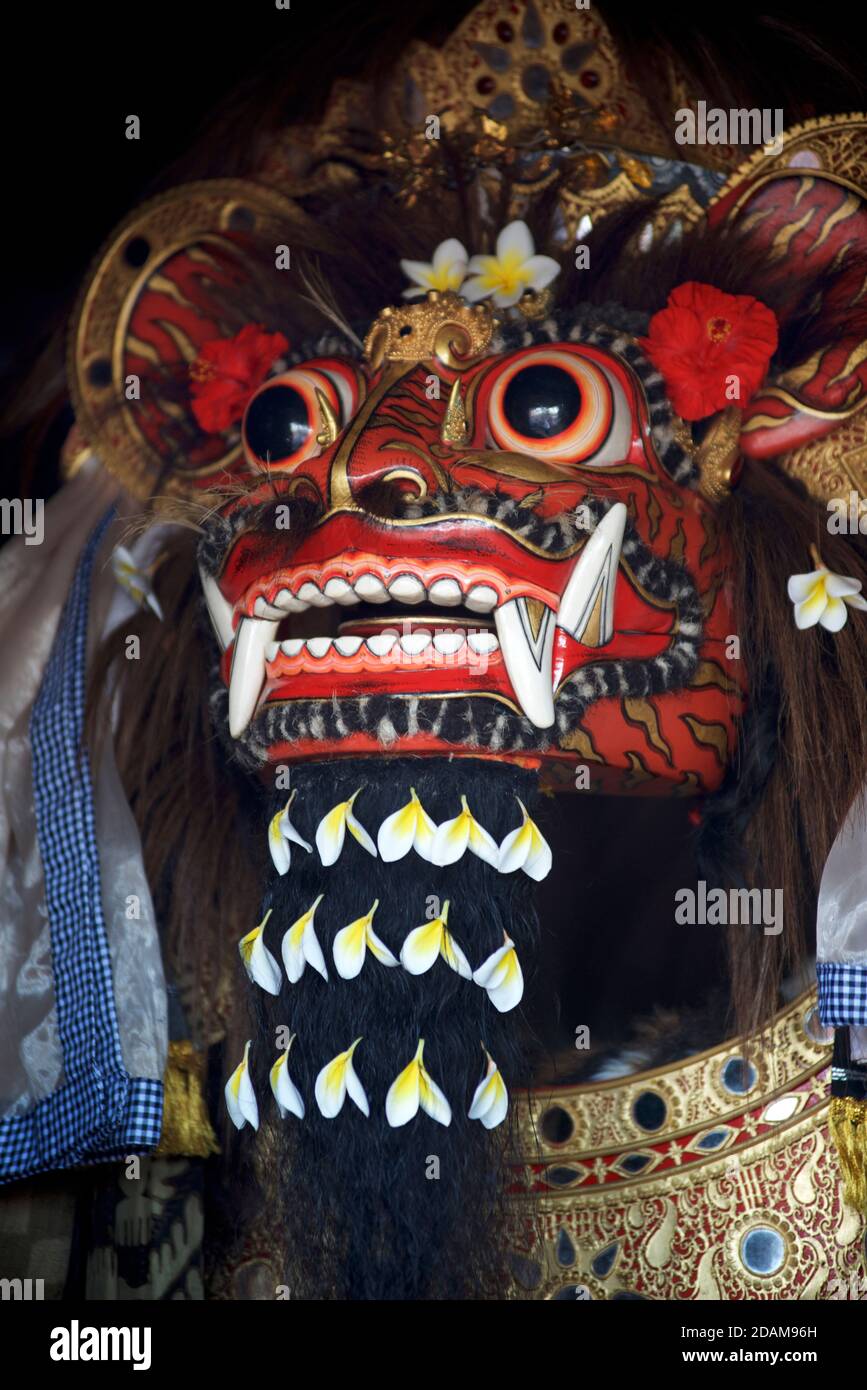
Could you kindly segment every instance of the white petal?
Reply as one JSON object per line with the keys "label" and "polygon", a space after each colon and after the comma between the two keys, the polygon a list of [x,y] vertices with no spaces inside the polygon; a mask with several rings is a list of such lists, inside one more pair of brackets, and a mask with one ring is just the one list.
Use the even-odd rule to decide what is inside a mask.
{"label": "white petal", "polygon": [[416,831],[416,814],[415,803],[409,802],[384,820],[377,835],[377,843],[380,856],[384,862],[394,862],[404,857],[412,847]]}
{"label": "white petal", "polygon": [[486,1073],[476,1089],[468,1113],[468,1118],[480,1120],[486,1128],[491,1129],[501,1123],[508,1113],[508,1095],[505,1085],[497,1067],[490,1055],[486,1053],[487,1061]]}
{"label": "white petal", "polygon": [[819,570],[806,574],[791,575],[787,584],[788,597],[794,602],[801,602],[808,597],[824,572]]}
{"label": "white petal", "polygon": [[457,862],[466,850],[470,837],[470,817],[462,811],[458,816],[441,824],[435,833],[432,851],[432,863],[438,866],[444,866]]}
{"label": "white petal", "polygon": [[462,263],[466,265],[468,258],[468,254],[462,243],[457,238],[448,238],[438,245],[433,255],[432,264],[435,269],[454,263]]}
{"label": "white petal", "polygon": [[505,979],[493,986],[489,985],[487,990],[490,1001],[498,1011],[504,1013],[509,1011],[519,1003],[523,994],[523,977],[518,957],[514,954],[508,961],[509,968]]}
{"label": "white petal", "polygon": [[256,1099],[249,1073],[248,1059],[251,1043],[247,1041],[243,1060],[227,1082],[224,1091],[224,1095],[230,1119],[237,1129],[242,1129],[245,1123],[250,1123],[254,1129],[258,1130],[259,1119]]}
{"label": "white petal", "polygon": [[441,918],[437,918],[423,924],[410,932],[404,942],[400,955],[401,962],[406,970],[413,975],[423,974],[433,966],[440,953],[443,927]]}
{"label": "white petal", "polygon": [[377,936],[372,927],[368,927],[367,934],[367,944],[375,958],[382,964],[388,967],[395,967],[399,966],[399,961],[381,939]]}
{"label": "white petal", "polygon": [[311,920],[303,932],[302,941],[303,954],[305,959],[323,978],[327,983],[328,977],[327,968],[323,952]]}
{"label": "white petal", "polygon": [[511,253],[517,255],[521,262],[525,262],[534,255],[535,248],[532,235],[526,223],[520,219],[512,222],[502,229],[498,236],[496,246],[497,258],[502,260]]}
{"label": "white petal", "polygon": [[285,970],[290,983],[297,983],[303,974],[307,957],[305,950],[304,936],[307,928],[312,926],[316,911],[324,895],[319,895],[310,909],[288,928],[283,937],[281,950]]}
{"label": "white petal", "polygon": [[812,597],[795,604],[794,613],[796,626],[800,631],[813,626],[818,622],[827,604],[827,597],[822,593],[820,598]]}
{"label": "white petal", "polygon": [[300,933],[292,933],[291,929],[284,934],[281,952],[285,971],[289,982],[293,984],[298,982],[303,974],[305,966],[304,956]]}
{"label": "white petal", "polygon": [[525,873],[535,881],[540,882],[550,873],[553,862],[552,852],[547,842],[535,826],[535,834],[532,839],[531,851],[523,867]]}
{"label": "white petal", "polygon": [[404,274],[417,285],[424,288],[430,276],[432,268],[431,263],[407,259],[400,259],[400,267]]}
{"label": "white petal", "polygon": [[556,277],[560,273],[561,267],[555,259],[545,255],[533,255],[527,260],[522,268],[525,273],[530,276],[529,287],[536,291],[546,288]]}
{"label": "white petal", "polygon": [[279,994],[282,982],[282,977],[278,963],[265,944],[260,933],[255,941],[249,958],[248,973],[251,980],[270,994],[275,996]]}
{"label": "white petal", "polygon": [[441,942],[440,953],[447,964],[463,978],[469,980],[473,979],[473,972],[465,954],[449,931],[444,930]]}
{"label": "white petal", "polygon": [[357,920],[340,930],[335,937],[332,949],[335,967],[339,976],[347,980],[356,978],[363,967],[367,945],[364,918]]}
{"label": "white petal", "polygon": [[830,573],[826,580],[826,591],[831,598],[840,598],[859,593],[862,587],[861,581],[841,575]]}
{"label": "white petal", "polygon": [[315,834],[315,841],[323,865],[327,867],[336,862],[342,850],[345,838],[347,809],[348,803],[344,802],[333,808],[320,821]]}
{"label": "white petal", "polygon": [[846,596],[845,601],[849,606],[857,609],[863,611],[867,610],[867,600],[860,593]]}
{"label": "white petal", "polygon": [[291,860],[291,856],[289,848],[277,824],[280,815],[274,817],[269,828],[268,840],[269,848],[274,866],[281,876],[289,871]]}
{"label": "white petal", "polygon": [[486,1129],[493,1129],[505,1120],[508,1113],[509,1101],[507,1089],[499,1077],[499,1084],[495,1085],[492,1102],[480,1119]]}
{"label": "white petal", "polygon": [[496,950],[473,972],[473,981],[482,988],[487,988],[489,983],[495,978],[501,967],[505,957],[512,948],[513,943],[508,937],[503,945]]}
{"label": "white petal", "polygon": [[507,293],[500,291],[495,292],[493,296],[493,303],[498,307],[506,308],[515,305],[525,292],[525,288],[522,286],[511,292]]}
{"label": "white petal", "polygon": [[437,826],[419,801],[417,807],[416,831],[414,841],[414,849],[425,861],[433,863],[432,857]]}
{"label": "white petal", "polygon": [[818,621],[822,627],[831,632],[836,632],[842,629],[848,619],[848,609],[841,598],[831,597],[828,602]]}
{"label": "white petal", "polygon": [[308,853],[312,851],[312,846],[301,836],[284,812],[280,822],[280,829],[283,836],[288,840],[304,848]]}
{"label": "white petal", "polygon": [[501,873],[510,873],[523,867],[530,852],[531,844],[531,837],[525,820],[523,824],[506,835],[500,847],[497,867]]}
{"label": "white petal", "polygon": [[346,1088],[351,1099],[367,1118],[369,1116],[370,1110],[367,1096],[350,1059],[346,1071]]}
{"label": "white petal", "polygon": [[334,1118],[341,1111],[347,1092],[347,1054],[343,1053],[334,1058],[321,1069],[317,1076],[314,1089],[317,1105],[324,1118]]}
{"label": "white petal", "polygon": [[475,276],[464,281],[460,293],[462,298],[470,303],[478,302],[488,297],[492,292],[482,276]]}
{"label": "white petal", "polygon": [[448,1126],[451,1122],[452,1115],[450,1105],[443,1092],[426,1071],[422,1068],[419,1092],[419,1102],[422,1109],[433,1119],[444,1126]]}
{"label": "white petal", "polygon": [[288,1074],[288,1057],[292,1042],[271,1068],[270,1081],[272,1092],[276,1101],[281,1118],[290,1113],[295,1115],[302,1120],[305,1114],[304,1102],[298,1089]]}
{"label": "white petal", "polygon": [[476,821],[472,819],[470,824],[468,841],[470,850],[479,857],[494,867],[497,867],[499,856],[499,848],[490,833]]}
{"label": "white petal", "polygon": [[414,1060],[399,1074],[389,1089],[386,1099],[386,1117],[389,1125],[396,1128],[408,1123],[418,1112],[420,1100],[420,1079],[417,1059]]}
{"label": "white petal", "polygon": [[359,792],[355,792],[347,804],[346,823],[352,835],[372,857],[377,857],[377,849],[371,837],[367,831],[356,818],[353,811],[353,804]]}
{"label": "white petal", "polygon": [[242,963],[249,978],[272,995],[279,994],[282,982],[278,964],[264,942],[264,929],[272,914],[273,909],[269,909],[260,924],[240,941],[238,947]]}

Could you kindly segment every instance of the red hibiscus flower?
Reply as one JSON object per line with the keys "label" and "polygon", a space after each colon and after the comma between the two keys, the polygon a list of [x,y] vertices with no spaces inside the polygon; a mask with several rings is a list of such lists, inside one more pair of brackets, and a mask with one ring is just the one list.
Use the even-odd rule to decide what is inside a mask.
{"label": "red hibiscus flower", "polygon": [[281,333],[267,334],[260,325],[247,325],[233,338],[212,340],[204,344],[190,370],[193,413],[201,428],[209,433],[217,433],[227,428],[241,418],[252,395],[265,378],[274,361],[286,351],[289,345],[287,340]]}
{"label": "red hibiscus flower", "polygon": [[652,316],[647,337],[638,343],[662,375],[674,410],[685,420],[699,420],[732,404],[744,408],[764,380],[778,340],[777,318],[769,308],[751,296],[731,295],[700,282],[685,282],[670,294],[666,308]]}

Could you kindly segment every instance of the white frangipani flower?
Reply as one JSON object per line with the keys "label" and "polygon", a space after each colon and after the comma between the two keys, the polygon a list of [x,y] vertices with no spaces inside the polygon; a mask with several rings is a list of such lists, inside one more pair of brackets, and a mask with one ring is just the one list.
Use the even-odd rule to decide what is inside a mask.
{"label": "white frangipani flower", "polygon": [[422,296],[431,290],[459,292],[467,272],[468,254],[462,243],[454,238],[450,238],[437,245],[430,263],[406,259],[400,261],[401,270],[414,284],[402,292],[406,299]]}
{"label": "white frangipani flower", "polygon": [[431,862],[434,837],[437,827],[423,807],[414,788],[410,788],[411,800],[387,818],[381,825],[377,838],[379,854],[384,862],[393,862],[404,857],[412,847],[426,861]]}
{"label": "white frangipani flower", "polygon": [[226,1084],[224,1091],[225,1100],[230,1118],[238,1130],[242,1129],[246,1123],[250,1123],[254,1129],[258,1131],[259,1119],[257,1101],[249,1074],[248,1062],[251,1043],[248,1039],[245,1047],[243,1059]]}
{"label": "white frangipani flower", "polygon": [[391,1127],[401,1127],[415,1116],[420,1108],[440,1124],[447,1126],[451,1123],[451,1108],[444,1094],[432,1079],[423,1064],[424,1039],[420,1039],[415,1057],[391,1085],[386,1100],[386,1118]]}
{"label": "white frangipani flower", "polygon": [[848,618],[848,606],[861,610],[867,610],[867,601],[860,595],[861,581],[834,573],[823,564],[815,546],[810,546],[810,552],[817,568],[810,573],[791,576],[788,581],[787,592],[794,605],[794,615],[797,628],[803,630],[818,624],[832,633],[841,630]]}
{"label": "white frangipani flower", "polygon": [[520,1002],[523,994],[523,975],[513,942],[504,931],[504,945],[490,955],[473,974],[474,982],[486,990],[491,1002],[499,1012],[508,1012]]}
{"label": "white frangipani flower", "polygon": [[297,789],[293,789],[283,810],[276,813],[269,824],[268,835],[269,848],[275,868],[281,876],[289,871],[291,860],[290,841],[302,847],[308,852],[312,852],[312,846],[303,839],[293,825],[289,817],[289,813],[295,797]]}
{"label": "white frangipani flower", "polygon": [[347,826],[353,836],[367,852],[376,858],[377,854],[376,847],[371,837],[355,816],[353,810],[354,803],[361,790],[359,787],[348,800],[338,804],[323,817],[317,828],[315,839],[323,866],[333,865],[338,859],[343,848]]}
{"label": "white frangipani flower", "polygon": [[396,967],[400,963],[373,930],[372,921],[379,904],[378,898],[367,913],[339,931],[334,939],[333,948],[334,963],[340,977],[348,980],[358,976],[364,963],[367,949],[385,966]]}
{"label": "white frangipani flower", "polygon": [[288,1074],[288,1056],[297,1035],[291,1034],[285,1051],[277,1058],[270,1071],[270,1081],[271,1089],[277,1104],[281,1119],[290,1113],[303,1120],[305,1113],[305,1107],[303,1099],[298,1089]]}
{"label": "white frangipani flower", "polygon": [[559,273],[561,268],[558,262],[549,256],[535,254],[533,237],[526,223],[521,220],[516,220],[507,225],[498,235],[495,255],[474,255],[468,265],[469,277],[460,288],[462,297],[472,303],[491,297],[495,305],[503,308],[515,305],[527,290],[538,292],[547,287]]}
{"label": "white frangipani flower", "polygon": [[112,567],[115,578],[118,583],[140,608],[149,607],[162,622],[164,617],[160,604],[155,594],[149,574],[140,568],[129,550],[124,545],[118,545],[113,551],[111,559]]}
{"label": "white frangipani flower", "polygon": [[446,899],[440,915],[411,931],[403,944],[400,959],[405,969],[413,975],[423,974],[432,967],[438,956],[442,957],[450,967],[465,979],[472,979],[472,971],[466,957],[447,929],[449,903]]}
{"label": "white frangipani flower", "polygon": [[290,983],[297,983],[303,974],[306,964],[310,964],[327,982],[328,974],[324,956],[314,928],[315,913],[324,895],[319,895],[313,904],[285,933],[282,942],[282,954],[285,970]]}
{"label": "white frangipani flower", "polygon": [[324,1118],[334,1118],[341,1111],[347,1094],[365,1116],[369,1116],[369,1105],[365,1091],[353,1067],[353,1055],[362,1038],[357,1038],[346,1051],[339,1054],[322,1068],[317,1077],[315,1085],[315,1099]]}
{"label": "white frangipani flower", "polygon": [[468,1113],[468,1118],[481,1121],[485,1128],[492,1129],[499,1125],[505,1118],[508,1111],[508,1092],[498,1067],[483,1045],[483,1050],[486,1060],[486,1069],[485,1074],[476,1089]]}
{"label": "white frangipani flower", "polygon": [[552,854],[549,846],[520,799],[516,797],[523,816],[522,825],[507,835],[500,846],[498,868],[501,873],[508,873],[521,869],[537,882],[543,880],[552,868]]}
{"label": "white frangipani flower", "polygon": [[270,994],[277,995],[280,991],[282,979],[278,963],[263,941],[264,929],[274,909],[269,909],[261,923],[240,941],[238,947],[240,956],[250,980],[259,985]]}
{"label": "white frangipani flower", "polygon": [[462,811],[456,818],[442,823],[436,831],[432,849],[432,862],[439,867],[458,862],[467,848],[496,868],[499,857],[499,849],[492,836],[474,818],[468,806],[466,796],[461,796]]}

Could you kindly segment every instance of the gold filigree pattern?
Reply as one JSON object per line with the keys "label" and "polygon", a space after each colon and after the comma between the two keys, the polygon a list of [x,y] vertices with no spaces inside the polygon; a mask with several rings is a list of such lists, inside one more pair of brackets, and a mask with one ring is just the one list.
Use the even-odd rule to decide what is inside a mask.
{"label": "gold filigree pattern", "polygon": [[810,992],[779,1013],[762,1043],[754,1037],[748,1050],[732,1041],[684,1061],[616,1081],[535,1092],[522,1099],[519,1118],[524,1166],[515,1183],[511,1222],[516,1298],[667,1299],[818,1299],[835,1297],[863,1267],[861,1217],[843,1202],[837,1157],[828,1134],[828,1048],[815,1042],[805,1028],[816,995]]}
{"label": "gold filigree pattern", "polygon": [[495,321],[489,306],[481,303],[471,306],[454,293],[431,290],[421,303],[383,309],[369,330],[364,343],[365,355],[375,371],[384,361],[415,362],[438,359],[451,368],[465,367],[483,356],[491,340]]}

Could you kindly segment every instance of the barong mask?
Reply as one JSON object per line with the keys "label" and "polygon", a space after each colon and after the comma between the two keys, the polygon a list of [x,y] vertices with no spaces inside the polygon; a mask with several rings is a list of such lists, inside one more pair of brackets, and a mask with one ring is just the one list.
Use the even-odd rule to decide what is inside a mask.
{"label": "barong mask", "polygon": [[278,763],[330,755],[464,753],[548,766],[565,783],[578,765],[610,789],[660,780],[664,789],[713,789],[721,779],[733,730],[735,678],[726,668],[725,640],[733,625],[721,580],[726,562],[709,503],[688,486],[696,467],[678,443],[660,379],[632,338],[600,325],[552,316],[539,323],[495,326],[489,309],[434,290],[421,304],[385,311],[370,329],[366,359],[322,355],[283,365],[257,389],[243,416],[244,454],[261,479],[242,499],[231,499],[209,525],[200,551],[205,595],[221,644],[230,731],[254,757]]}
{"label": "barong mask", "polygon": [[[83,298],[72,341],[78,424],[130,487],[168,521],[191,520],[198,532],[197,570],[212,627],[210,709],[224,760],[267,789],[256,815],[273,865],[247,923],[232,923],[258,1017],[244,1054],[227,1059],[226,1103],[235,1126],[256,1128],[269,1105],[269,1143],[260,1142],[261,1183],[280,1192],[288,1265],[308,1289],[370,1297],[490,1292],[503,1287],[502,1244],[495,1239],[509,1091],[530,1081],[514,1020],[537,939],[531,887],[552,869],[538,791],[704,797],[697,839],[713,882],[783,884],[801,914],[864,770],[845,718],[864,671],[851,631],[863,567],[846,540],[829,536],[807,575],[822,507],[846,473],[833,448],[856,449],[866,374],[858,297],[865,269],[844,253],[867,240],[862,199],[829,171],[851,131],[806,127],[732,173],[623,154],[595,201],[573,173],[615,124],[623,149],[655,149],[644,102],[627,82],[614,97],[611,43],[598,17],[540,0],[517,27],[506,6],[478,7],[440,51],[419,46],[378,105],[402,114],[391,131],[357,138],[366,96],[341,83],[319,128],[290,131],[264,161],[259,182],[199,182],[148,204],[118,230]],[[786,967],[800,919],[769,965],[764,937],[733,952],[733,993],[753,1024]],[[832,772],[814,787],[800,696],[823,711]],[[419,110],[443,111],[443,145],[419,134]],[[658,178],[646,220],[616,217]],[[784,780],[797,828],[762,810],[779,804]],[[842,669],[847,701],[824,699]],[[402,305],[400,262],[416,288]]]}

